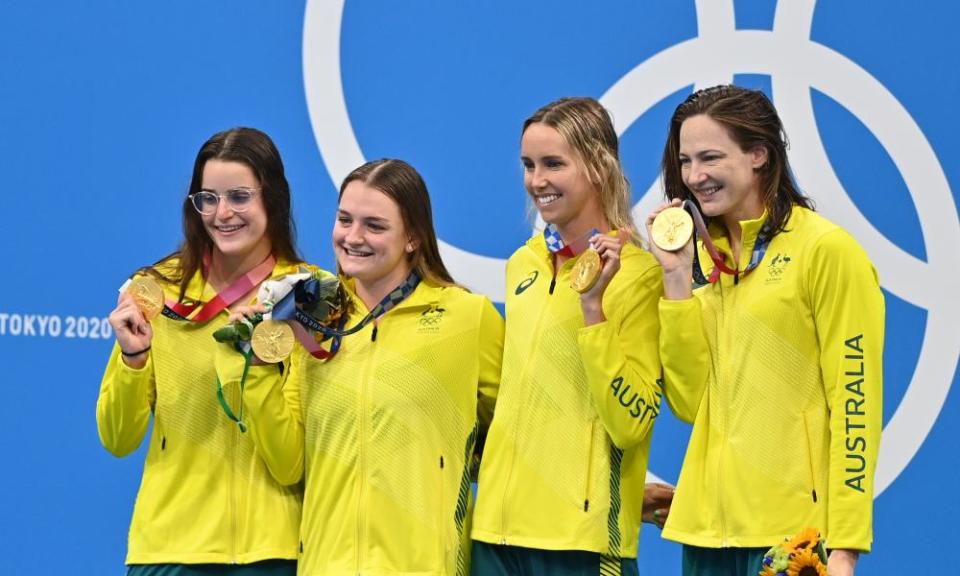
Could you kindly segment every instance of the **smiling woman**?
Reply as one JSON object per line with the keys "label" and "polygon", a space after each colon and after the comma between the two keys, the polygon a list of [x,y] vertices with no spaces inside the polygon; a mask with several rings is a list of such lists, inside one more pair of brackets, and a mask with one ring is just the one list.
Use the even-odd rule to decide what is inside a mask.
{"label": "smiling woman", "polygon": [[271,253],[271,243],[266,231],[268,218],[262,197],[257,195],[259,182],[251,167],[239,162],[211,159],[203,166],[202,191],[193,195],[193,204],[200,211],[204,227],[214,245],[219,268],[216,272],[247,269],[260,262]]}
{"label": "smiling woman", "polygon": [[630,214],[630,190],[619,160],[619,144],[608,112],[591,98],[564,98],[542,107],[523,123],[520,154],[526,191],[548,227],[512,254],[507,266],[506,332],[501,396],[480,471],[477,511],[473,531],[473,574],[487,576],[602,573],[637,574],[636,558],[651,431],[659,413],[661,391],[657,339],[656,307],[662,277],[654,259],[634,242],[634,227]]}
{"label": "smiling woman", "polygon": [[[279,153],[267,134],[248,128],[237,128],[213,135],[201,148],[196,158],[190,188],[183,204],[185,239],[177,252],[138,272],[159,282],[157,307],[165,312],[148,321],[131,294],[124,292],[109,319],[117,340],[104,374],[97,406],[97,422],[101,443],[115,456],[127,456],[143,441],[152,416],[153,430],[130,528],[127,561],[130,576],[191,576],[195,575],[264,576],[293,575],[296,567],[301,491],[296,486],[303,469],[280,470],[271,456],[276,450],[259,430],[300,430],[286,397],[292,389],[272,377],[278,368],[272,365],[250,367],[246,390],[238,386],[245,372],[242,357],[211,337],[227,317],[230,307],[252,302],[262,281],[297,271],[300,265],[290,214],[290,193]],[[231,405],[247,405],[252,433],[245,433],[222,414],[213,389],[219,377]]]}
{"label": "smiling woman", "polygon": [[[787,157],[785,132],[777,111],[764,93],[729,85],[697,90],[675,109],[663,155],[663,177],[668,203],[646,221],[649,230],[658,212],[687,200],[698,202],[709,221],[708,238],[716,247],[711,255],[704,240],[669,251],[650,246],[664,270],[664,298],[660,304],[660,347],[666,390],[680,386],[705,389],[703,403],[685,405],[674,413],[694,425],[664,537],[683,543],[683,574],[693,576],[724,574],[755,576],[766,551],[785,537],[811,526],[830,542],[829,574],[852,576],[859,553],[872,549],[873,478],[881,432],[884,302],[875,269],[861,247],[846,231],[811,210],[812,202],[797,191]],[[696,267],[713,260],[715,274],[693,287]]]}
{"label": "smiling woman", "polygon": [[469,555],[470,474],[476,449],[490,422],[498,389],[504,323],[489,299],[456,286],[439,255],[427,186],[414,168],[401,160],[377,160],[354,169],[342,183],[332,241],[343,286],[350,303],[342,323],[357,329],[345,336],[334,358],[321,363],[308,354],[295,354],[291,371],[299,389],[304,431],[303,442],[288,442],[284,457],[290,463],[304,462],[306,470],[299,569],[301,574],[467,574]]}

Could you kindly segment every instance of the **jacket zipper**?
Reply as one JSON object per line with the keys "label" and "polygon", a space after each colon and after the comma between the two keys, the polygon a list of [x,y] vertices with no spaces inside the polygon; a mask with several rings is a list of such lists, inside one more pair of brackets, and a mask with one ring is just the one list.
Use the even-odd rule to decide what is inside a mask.
{"label": "jacket zipper", "polygon": [[367,359],[359,392],[358,425],[358,470],[358,483],[359,481],[357,508],[357,541],[356,565],[357,575],[362,572],[363,551],[364,511],[365,473],[366,409],[366,397],[369,385],[370,372],[374,363],[374,358],[376,350],[376,341],[378,326],[377,320],[373,320],[371,336],[370,352]]}
{"label": "jacket zipper", "polygon": [[[721,548],[728,548],[728,544],[722,493],[723,495],[723,462],[728,440],[729,410],[724,410],[720,459],[718,459],[717,488],[717,503],[719,514],[721,533]],[[720,317],[718,325],[718,364],[720,368],[717,372],[717,390],[724,389],[721,379],[725,379],[725,370],[722,363],[725,358],[726,336],[725,324],[727,308],[727,302],[724,294],[723,279],[722,274],[717,284],[720,295]],[[724,392],[723,405],[728,405],[728,391]]]}
{"label": "jacket zipper", "polygon": [[[507,545],[508,541],[506,533],[507,499],[513,480],[513,473],[517,456],[519,432],[517,432],[521,427],[523,411],[519,410],[517,414],[517,420],[513,437],[513,453],[511,458],[501,503],[500,545]],[[544,316],[553,299],[549,299],[538,315],[530,341],[531,343],[528,352],[532,354],[533,347],[537,341]],[[557,272],[554,271],[547,296],[552,296],[555,287]],[[522,386],[526,379],[529,363],[527,363],[524,368],[518,381]]]}

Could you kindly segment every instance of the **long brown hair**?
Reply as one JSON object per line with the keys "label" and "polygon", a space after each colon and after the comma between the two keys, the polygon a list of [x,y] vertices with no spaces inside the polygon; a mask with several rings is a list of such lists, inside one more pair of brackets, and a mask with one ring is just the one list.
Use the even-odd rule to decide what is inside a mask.
{"label": "long brown hair", "polygon": [[[211,159],[241,163],[249,167],[258,178],[267,218],[267,234],[275,256],[293,262],[302,261],[295,244],[296,233],[291,214],[291,202],[289,186],[279,152],[268,135],[254,128],[237,127],[213,135],[201,147],[195,159],[191,183],[182,205],[182,218],[184,237],[179,250],[143,270],[170,282],[179,284],[181,301],[190,280],[202,265],[203,256],[212,249],[213,244],[204,227],[201,216],[192,205],[188,196],[201,191],[204,166]],[[174,268],[168,265],[171,258],[178,258],[178,265]]]}
{"label": "long brown hair", "polygon": [[788,142],[782,122],[773,105],[763,92],[730,85],[721,85],[696,91],[677,107],[671,119],[669,133],[661,163],[665,196],[669,199],[694,199],[683,182],[679,157],[679,134],[683,122],[692,116],[705,115],[724,126],[732,140],[745,152],[761,146],[767,150],[767,159],[764,165],[757,169],[763,203],[767,212],[767,223],[774,234],[784,231],[793,205],[798,205],[814,210],[813,201],[801,193],[794,179],[787,155]]}
{"label": "long brown hair", "polygon": [[348,184],[354,181],[359,181],[386,194],[398,205],[405,229],[415,240],[415,249],[407,255],[408,261],[424,281],[436,286],[451,286],[456,284],[444,264],[440,255],[433,222],[430,198],[426,185],[419,173],[410,165],[402,160],[392,159],[382,159],[366,163],[350,172],[341,184],[338,199],[341,198]]}
{"label": "long brown hair", "polygon": [[601,208],[608,225],[613,229],[627,228],[635,239],[639,238],[631,213],[631,189],[620,162],[618,138],[608,111],[596,99],[585,97],[567,97],[552,102],[540,108],[523,123],[521,138],[531,124],[541,123],[556,129],[577,155],[590,180],[597,183]]}

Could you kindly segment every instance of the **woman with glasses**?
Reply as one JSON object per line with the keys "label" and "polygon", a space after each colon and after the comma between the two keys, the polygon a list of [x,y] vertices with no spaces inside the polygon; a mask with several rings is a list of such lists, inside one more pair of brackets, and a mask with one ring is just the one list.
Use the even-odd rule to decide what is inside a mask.
{"label": "woman with glasses", "polygon": [[546,105],[526,120],[520,135],[525,190],[547,226],[513,254],[507,264],[506,332],[500,397],[481,463],[477,506],[473,530],[473,575],[637,574],[636,559],[651,431],[660,409],[657,305],[661,292],[661,272],[652,256],[632,241],[636,236],[630,212],[630,190],[619,160],[618,141],[609,114],[595,99],[565,98]]}
{"label": "woman with glasses", "polygon": [[[203,144],[196,158],[189,193],[183,200],[184,239],[176,252],[138,271],[137,276],[151,278],[163,289],[164,312],[148,321],[131,292],[123,293],[109,319],[117,339],[106,368],[97,405],[97,425],[102,444],[115,456],[125,456],[139,447],[153,418],[152,432],[129,534],[127,562],[131,576],[184,576],[207,575],[258,576],[295,575],[301,498],[301,469],[278,462],[274,442],[282,430],[294,435],[300,433],[293,387],[277,376],[283,371],[283,365],[250,366],[246,375],[243,357],[213,339],[212,333],[226,322],[231,307],[252,302],[262,281],[299,270],[300,258],[295,247],[289,188],[278,151],[266,133],[239,127],[216,134]],[[229,420],[221,409],[214,387],[219,378],[226,403],[247,411],[243,429]]]}

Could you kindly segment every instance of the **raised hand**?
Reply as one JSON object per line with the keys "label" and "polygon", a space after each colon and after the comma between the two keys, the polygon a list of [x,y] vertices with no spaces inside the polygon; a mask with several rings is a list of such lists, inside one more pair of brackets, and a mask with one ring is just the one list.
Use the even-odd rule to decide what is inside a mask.
{"label": "raised hand", "polygon": [[108,320],[113,329],[122,354],[123,362],[133,368],[141,368],[146,364],[148,351],[151,345],[153,333],[150,323],[143,316],[134,298],[129,294],[125,292],[119,296],[117,307],[110,313]]}
{"label": "raised hand", "polygon": [[657,259],[664,271],[664,298],[673,300],[686,299],[692,297],[692,276],[693,260],[695,247],[692,239],[680,250],[673,252],[662,250],[653,242],[652,229],[653,223],[657,215],[665,209],[673,207],[680,207],[683,202],[679,199],[674,199],[669,203],[663,204],[650,214],[646,220],[646,228],[649,241],[649,249],[652,255]]}

